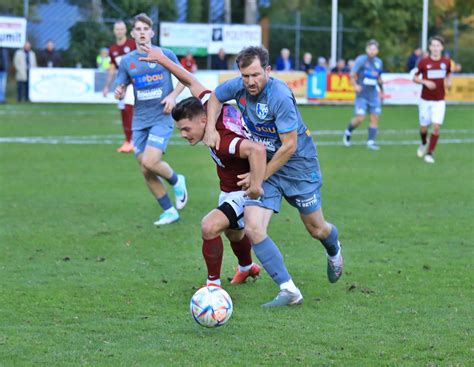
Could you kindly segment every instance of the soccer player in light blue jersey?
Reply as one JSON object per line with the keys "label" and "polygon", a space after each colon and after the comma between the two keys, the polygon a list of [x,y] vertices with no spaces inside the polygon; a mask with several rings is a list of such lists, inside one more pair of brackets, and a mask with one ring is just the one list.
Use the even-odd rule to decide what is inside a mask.
{"label": "soccer player in light blue jersey", "polygon": [[368,130],[368,134],[367,147],[372,150],[379,150],[379,146],[375,144],[379,120],[379,116],[381,113],[381,104],[383,101],[383,84],[381,76],[383,68],[383,63],[377,56],[379,49],[378,41],[372,39],[367,42],[366,49],[366,54],[358,56],[351,71],[351,81],[356,92],[355,107],[355,115],[344,132],[343,140],[344,146],[350,146],[351,133],[363,122],[368,112],[370,115],[370,122]]}
{"label": "soccer player in light blue jersey", "polygon": [[[188,198],[185,182],[185,177],[176,173],[162,158],[173,131],[174,124],[170,113],[175,104],[175,98],[185,87],[179,83],[174,91],[170,72],[159,64],[140,61],[139,58],[147,55],[141,45],[151,47],[151,39],[154,34],[152,27],[153,23],[147,15],[142,13],[134,17],[132,22],[133,28],[131,34],[135,40],[137,49],[124,56],[120,63],[116,81],[115,98],[120,99],[124,98],[126,86],[132,82],[134,87],[135,103],[132,126],[132,137],[135,154],[140,164],[146,182],[151,192],[164,211],[154,224],[158,226],[168,224],[179,220],[178,210],[184,207]],[[174,189],[176,209],[173,205],[162,180],[163,177]],[[179,64],[176,56],[171,50],[163,49],[163,51],[170,59]]]}
{"label": "soccer player in light blue jersey", "polygon": [[[246,235],[250,238],[255,254],[280,289],[276,298],[262,306],[269,307],[300,304],[303,300],[302,294],[293,281],[286,267],[281,253],[275,243],[267,234],[267,228],[273,213],[279,213],[282,197],[297,209],[306,228],[312,237],[321,241],[326,250],[328,261],[327,274],[330,282],[335,283],[342,275],[343,263],[337,228],[325,220],[322,212],[320,190],[322,182],[316,148],[310,132],[304,123],[298,110],[294,96],[288,86],[283,82],[270,76],[270,69],[268,51],[262,47],[247,47],[238,54],[237,61],[241,76],[227,81],[218,86],[208,102],[208,121],[206,127],[205,143],[211,147],[219,148],[219,137],[214,127],[224,102],[235,100],[242,114],[243,121],[248,131],[248,137],[265,145],[267,153],[267,163],[263,185],[264,194],[256,200],[247,199],[245,210]],[[242,175],[241,185],[245,188],[249,181],[248,175]]]}

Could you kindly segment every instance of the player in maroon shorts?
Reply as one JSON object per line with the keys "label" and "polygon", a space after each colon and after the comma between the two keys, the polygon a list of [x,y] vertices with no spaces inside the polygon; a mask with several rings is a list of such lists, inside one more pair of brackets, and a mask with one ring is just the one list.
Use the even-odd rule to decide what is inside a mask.
{"label": "player in maroon shorts", "polygon": [[[113,30],[116,39],[116,43],[109,47],[109,55],[111,60],[107,78],[103,91],[104,98],[109,93],[109,89],[118,68],[121,58],[126,54],[136,49],[136,44],[134,40],[126,37],[127,31],[126,24],[121,20],[117,20],[114,25]],[[131,142],[132,130],[131,131],[133,112],[133,89],[129,89],[124,99],[118,102],[118,107],[121,112],[122,123],[125,139],[121,147],[117,148],[117,152],[124,153],[128,153],[133,151],[133,146]],[[133,88],[131,85],[129,88]]]}
{"label": "player in maroon shorts", "polygon": [[[260,272],[260,267],[252,261],[250,241],[244,232],[243,218],[245,195],[251,198],[257,198],[263,194],[262,185],[266,167],[266,151],[264,146],[251,141],[245,138],[240,118],[240,114],[233,106],[225,105],[218,119],[216,127],[221,139],[221,143],[218,150],[210,149],[211,156],[215,162],[220,182],[220,192],[218,207],[209,212],[202,220],[201,227],[203,241],[202,250],[208,271],[207,283],[221,284],[220,275],[223,253],[223,246],[221,235],[223,231],[231,244],[232,250],[238,259],[239,265],[236,273],[231,281],[232,285],[242,283],[250,276],[255,278]],[[181,83],[189,87],[193,96],[178,103],[172,111],[172,115],[181,134],[192,146],[203,140],[207,119],[206,110],[208,101],[212,92],[206,89],[193,75],[169,60],[158,47],[145,50],[149,55],[141,61],[157,62],[166,68],[179,79]],[[244,192],[239,184],[241,178],[250,172],[250,185]]]}
{"label": "player in maroon shorts", "polygon": [[[444,45],[443,37],[437,36],[429,38],[429,47],[430,55],[419,62],[413,80],[416,83],[422,85],[421,99],[419,105],[419,116],[421,143],[417,151],[418,158],[424,157],[424,161],[428,163],[434,163],[433,153],[438,140],[440,128],[444,120],[446,104],[445,103],[445,87],[451,86],[451,78],[450,59],[442,56]],[[427,137],[429,125],[432,125],[432,131],[428,142]]]}

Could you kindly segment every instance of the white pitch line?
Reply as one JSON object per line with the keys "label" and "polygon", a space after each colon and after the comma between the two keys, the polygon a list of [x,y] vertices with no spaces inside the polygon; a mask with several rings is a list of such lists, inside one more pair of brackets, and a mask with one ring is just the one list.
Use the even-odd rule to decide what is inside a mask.
{"label": "white pitch line", "polygon": [[[99,136],[67,136],[45,137],[0,137],[0,143],[12,143],[35,144],[50,144],[55,145],[59,144],[72,145],[97,144],[103,144],[107,145],[114,144],[121,144],[123,137],[120,135],[109,135]],[[418,145],[420,140],[379,140],[376,142],[380,145]],[[469,144],[474,143],[474,138],[446,138],[441,140],[441,144]],[[317,146],[343,146],[342,141],[316,141]],[[188,145],[188,143],[181,139],[179,140],[173,139],[169,141],[169,145]],[[352,145],[365,145],[366,141],[353,141]]]}

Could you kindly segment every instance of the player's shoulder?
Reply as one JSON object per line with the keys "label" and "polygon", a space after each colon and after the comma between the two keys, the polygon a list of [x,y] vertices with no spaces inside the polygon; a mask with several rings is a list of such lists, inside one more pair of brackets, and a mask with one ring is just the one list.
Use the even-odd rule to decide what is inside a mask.
{"label": "player's shoulder", "polygon": [[173,56],[171,57],[176,57],[176,54],[170,49],[157,46],[154,47],[158,47],[161,48],[162,52],[168,57]]}
{"label": "player's shoulder", "polygon": [[267,92],[269,96],[269,100],[281,99],[288,96],[291,96],[292,94],[291,90],[285,82],[281,80],[276,78],[270,77],[266,87],[268,91]]}
{"label": "player's shoulder", "polygon": [[366,54],[362,54],[358,56],[357,56],[355,60],[355,64],[356,62],[357,64],[365,62],[368,58],[368,55]]}

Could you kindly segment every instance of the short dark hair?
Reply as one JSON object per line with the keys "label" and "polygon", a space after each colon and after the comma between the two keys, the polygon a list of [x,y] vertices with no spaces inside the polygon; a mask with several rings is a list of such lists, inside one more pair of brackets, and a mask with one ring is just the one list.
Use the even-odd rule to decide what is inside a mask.
{"label": "short dark hair", "polygon": [[241,50],[237,56],[236,60],[237,66],[238,64],[239,69],[243,67],[248,67],[257,57],[260,61],[260,65],[264,68],[269,65],[269,56],[268,52],[264,47],[260,46],[250,46]]}
{"label": "short dark hair", "polygon": [[176,105],[172,110],[171,114],[174,120],[177,121],[184,119],[192,119],[197,116],[205,113],[205,110],[200,100],[196,97],[189,97],[176,104]]}
{"label": "short dark hair", "polygon": [[372,46],[370,45],[375,45],[378,49],[379,45],[378,41],[377,41],[374,39],[370,39],[368,42],[367,40],[366,47]]}
{"label": "short dark hair", "polygon": [[153,21],[148,16],[146,13],[140,13],[133,18],[131,22],[132,27],[134,27],[137,22],[142,22],[146,24],[151,28],[153,27]]}
{"label": "short dark hair", "polygon": [[431,45],[432,41],[437,41],[441,43],[444,48],[444,46],[445,42],[443,37],[439,36],[440,35],[437,35],[430,37],[428,41],[428,44]]}

